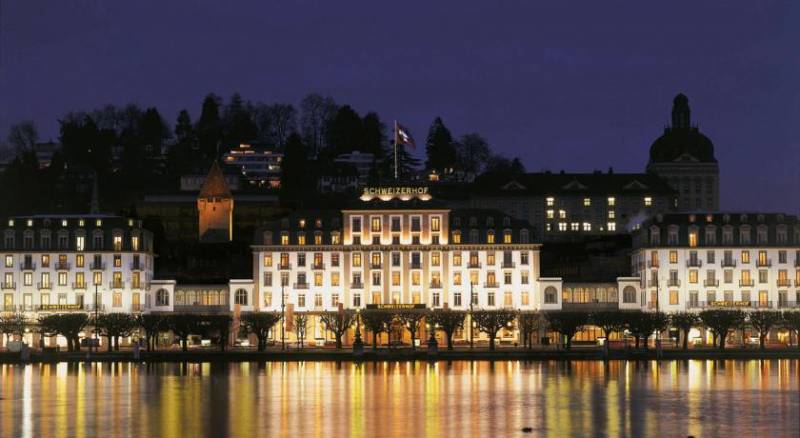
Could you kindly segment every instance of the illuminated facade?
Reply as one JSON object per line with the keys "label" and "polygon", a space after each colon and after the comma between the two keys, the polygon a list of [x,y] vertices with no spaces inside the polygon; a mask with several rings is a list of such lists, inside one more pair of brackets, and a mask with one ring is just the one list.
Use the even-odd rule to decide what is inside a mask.
{"label": "illuminated facade", "polygon": [[149,286],[153,276],[153,253],[151,233],[143,228],[140,220],[106,215],[43,215],[8,218],[3,229],[2,270],[2,311],[7,312],[23,312],[27,314],[54,313],[77,311],[94,311],[96,302],[100,311],[117,312],[142,312],[149,308]]}
{"label": "illuminated facade", "polygon": [[223,163],[228,166],[235,167],[250,185],[275,189],[280,188],[281,163],[283,159],[283,154],[263,147],[259,147],[248,143],[243,143],[225,153],[223,159]]}
{"label": "illuminated facade", "polygon": [[640,230],[634,233],[634,251],[632,257],[632,269],[646,295],[647,308],[665,311],[696,310],[712,308],[779,309],[800,308],[800,224],[797,217],[783,214],[735,213],[683,214],[674,213],[657,216],[643,224]]}
{"label": "illuminated facade", "polygon": [[207,242],[231,241],[233,237],[233,219],[234,199],[218,164],[214,162],[208,175],[202,186],[197,198],[199,240]]}

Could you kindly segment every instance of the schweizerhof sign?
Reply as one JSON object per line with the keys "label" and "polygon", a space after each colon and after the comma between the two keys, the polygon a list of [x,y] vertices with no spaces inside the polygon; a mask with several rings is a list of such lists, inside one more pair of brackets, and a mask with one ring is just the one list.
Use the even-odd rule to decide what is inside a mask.
{"label": "schweizerhof sign", "polygon": [[386,186],[384,187],[364,187],[360,199],[364,201],[372,200],[377,198],[386,201],[393,199],[409,200],[414,198],[429,201],[431,198],[428,187],[418,186]]}

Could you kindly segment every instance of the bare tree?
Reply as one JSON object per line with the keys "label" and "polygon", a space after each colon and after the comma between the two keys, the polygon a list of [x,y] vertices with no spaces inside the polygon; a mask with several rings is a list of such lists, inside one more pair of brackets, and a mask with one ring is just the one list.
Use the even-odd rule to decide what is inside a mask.
{"label": "bare tree", "polygon": [[326,329],[334,334],[336,341],[336,349],[342,349],[342,338],[347,331],[356,321],[356,313],[352,310],[342,310],[340,311],[326,312],[320,315],[320,321],[325,325]]}
{"label": "bare tree", "polygon": [[516,319],[516,312],[504,309],[498,309],[496,310],[479,310],[472,313],[472,318],[479,330],[485,333],[489,336],[489,349],[495,350],[495,340],[499,330],[511,324]]}
{"label": "bare tree", "polygon": [[11,126],[8,136],[8,142],[13,146],[16,153],[19,154],[33,149],[38,140],[38,132],[35,124],[33,121],[27,120]]}
{"label": "bare tree", "polygon": [[300,120],[302,136],[305,144],[311,149],[312,153],[316,154],[326,146],[327,129],[330,122],[335,115],[337,108],[335,101],[330,97],[324,97],[315,93],[306,96],[301,102],[300,108],[301,114]]}
{"label": "bare tree", "polygon": [[470,133],[461,136],[456,144],[457,160],[458,167],[465,172],[476,175],[480,173],[491,156],[491,150],[489,144],[480,134],[474,133]]}

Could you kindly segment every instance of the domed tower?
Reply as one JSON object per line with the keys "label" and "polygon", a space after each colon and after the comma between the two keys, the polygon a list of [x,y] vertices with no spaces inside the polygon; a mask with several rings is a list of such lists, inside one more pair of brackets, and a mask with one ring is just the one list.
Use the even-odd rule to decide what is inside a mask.
{"label": "domed tower", "polygon": [[713,211],[719,209],[719,170],[718,163],[714,155],[714,146],[710,139],[701,133],[697,126],[691,125],[691,112],[687,96],[681,93],[673,99],[672,124],[665,129],[664,134],[654,141],[650,149],[649,161],[647,165],[647,172],[657,174],[668,182],[678,193],[678,211]]}
{"label": "domed tower", "polygon": [[234,206],[233,197],[222,171],[215,160],[202,186],[197,199],[197,204],[199,224],[199,239],[204,242],[223,242],[232,240],[232,215]]}

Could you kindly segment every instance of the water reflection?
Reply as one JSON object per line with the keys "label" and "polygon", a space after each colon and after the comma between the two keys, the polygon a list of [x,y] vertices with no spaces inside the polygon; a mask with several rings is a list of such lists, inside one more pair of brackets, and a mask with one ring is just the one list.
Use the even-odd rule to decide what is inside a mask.
{"label": "water reflection", "polygon": [[539,362],[343,363],[139,364],[117,363],[14,365],[0,365],[0,436],[162,436],[166,437],[276,435],[312,436],[481,436],[518,434],[522,427],[532,427],[536,436],[586,435],[599,430],[610,436],[702,435],[793,435],[800,429],[800,363],[796,360],[765,361],[577,362]]}

